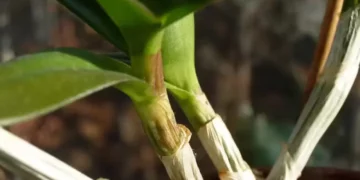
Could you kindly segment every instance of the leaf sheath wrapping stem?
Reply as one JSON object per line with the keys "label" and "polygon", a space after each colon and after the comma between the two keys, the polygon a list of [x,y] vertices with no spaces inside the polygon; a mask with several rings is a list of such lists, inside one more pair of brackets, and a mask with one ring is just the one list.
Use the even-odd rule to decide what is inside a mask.
{"label": "leaf sheath wrapping stem", "polygon": [[196,131],[197,131],[208,123],[215,118],[216,115],[205,94],[203,93],[202,93],[198,95],[192,95],[194,94],[186,93],[188,94],[187,98],[181,99],[177,96],[175,94],[176,99],[185,113],[190,122],[195,130]]}
{"label": "leaf sheath wrapping stem", "polygon": [[222,179],[249,179],[253,180],[254,176],[246,163],[242,158],[240,152],[227,128],[220,117],[215,113],[206,96],[201,90],[196,73],[194,59],[194,15],[190,14],[166,28],[163,40],[163,46],[162,50],[164,61],[164,69],[166,85],[182,109],[195,130],[198,134],[199,138],[216,167]]}
{"label": "leaf sheath wrapping stem", "polygon": [[175,153],[180,147],[184,140],[185,136],[182,132],[181,128],[176,124],[174,115],[171,108],[166,96],[164,97],[158,97],[149,101],[144,102],[140,103],[135,102],[135,106],[138,114],[142,121],[143,127],[146,133],[149,137],[158,154],[161,156],[171,155]]}
{"label": "leaf sheath wrapping stem", "polygon": [[199,169],[197,165],[195,157],[190,147],[189,142],[191,135],[190,131],[184,126],[176,124],[175,118],[168,99],[165,94],[150,101],[135,104],[136,109],[142,121],[143,127],[158,155],[165,167],[170,178],[174,180],[188,180],[186,179],[203,180]]}
{"label": "leaf sheath wrapping stem", "polygon": [[160,96],[167,93],[164,85],[164,81],[162,64],[161,53],[157,53],[153,55],[133,56],[132,58],[132,62],[133,66],[135,66],[134,70],[134,74],[139,77],[144,79],[151,87],[153,91],[155,96]]}

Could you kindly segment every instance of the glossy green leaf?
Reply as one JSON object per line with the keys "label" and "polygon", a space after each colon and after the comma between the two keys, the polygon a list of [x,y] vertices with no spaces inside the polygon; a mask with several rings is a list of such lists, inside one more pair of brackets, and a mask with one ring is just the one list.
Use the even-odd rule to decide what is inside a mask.
{"label": "glossy green leaf", "polygon": [[13,60],[6,63],[0,65],[0,82],[3,80],[13,76],[21,76],[25,74],[34,73],[41,71],[47,70],[72,69],[93,69],[98,70],[102,69],[121,72],[130,74],[131,68],[126,64],[108,57],[94,54],[85,50],[78,49],[74,48],[55,48],[32,54],[22,56],[18,57]]}
{"label": "glossy green leaf", "polygon": [[[132,55],[147,54],[153,53],[153,51],[157,51],[160,47],[156,42],[158,38],[158,33],[164,29],[167,26],[187,15],[204,6],[212,0],[209,0],[161,0],[157,1],[151,0],[96,0],[102,6],[104,10],[118,27],[121,31],[129,47],[129,50]],[[149,41],[155,41],[155,43],[149,43],[152,45],[148,45]]]}
{"label": "glossy green leaf", "polygon": [[128,55],[122,52],[115,52],[111,53],[104,53],[101,55],[107,56],[111,58],[119,60],[119,61],[124,63],[130,66],[131,64],[131,63],[130,59]]}
{"label": "glossy green leaf", "polygon": [[160,23],[160,19],[155,16],[152,11],[145,6],[140,1],[136,0],[97,0],[98,3],[102,6],[105,11],[113,20],[117,26],[121,28],[125,27],[142,26],[148,24],[155,24]]}
{"label": "glossy green leaf", "polygon": [[141,101],[150,97],[151,99],[152,95],[150,86],[143,81],[131,76],[129,66],[120,62],[104,56],[99,56],[86,51],[68,48],[61,48],[24,56],[18,58],[12,61],[0,65],[0,103],[0,125],[7,125],[26,120],[52,111],[102,89],[112,86],[116,86],[127,94],[135,101]]}
{"label": "glossy green leaf", "polygon": [[0,82],[0,101],[2,102],[0,105],[0,125],[9,125],[36,117],[52,111],[102,89],[123,82],[131,80],[131,78],[127,75],[115,72],[94,70],[53,70],[38,73],[28,74],[24,76],[19,76],[14,78],[4,79]]}
{"label": "glossy green leaf", "polygon": [[[183,1],[178,1],[176,4],[173,0],[171,3],[168,3],[166,14],[165,12],[162,19],[164,25],[167,26],[188,15],[195,12],[200,9],[211,3],[217,1],[215,0],[181,0]],[[148,0],[150,1],[152,0]],[[167,0],[163,0],[165,1]]]}
{"label": "glossy green leaf", "polygon": [[117,22],[119,27],[127,26],[138,25],[142,23],[154,24],[161,23],[161,25],[168,25],[185,16],[203,7],[207,4],[215,0],[156,0],[158,1],[150,0],[97,0],[104,8],[107,13]]}
{"label": "glossy green leaf", "polygon": [[128,45],[131,56],[135,55],[150,54],[156,53],[160,47],[161,43],[157,43],[162,36],[157,34],[162,30],[161,23],[161,19],[155,16],[152,11],[145,6],[139,1],[135,0],[97,0],[97,1],[121,31]]}
{"label": "glossy green leaf", "polygon": [[96,0],[56,0],[63,5],[77,16],[91,27],[97,32],[118,48],[126,52],[128,51],[128,48],[124,38],[114,22],[111,19],[104,11],[101,7]]}
{"label": "glossy green leaf", "polygon": [[169,26],[165,30],[164,35],[162,43],[162,52],[164,71],[165,81],[169,84],[168,87],[171,91],[179,96],[186,92],[194,94],[202,90],[201,89],[197,78],[194,61],[194,18],[193,14],[191,14],[176,22]]}

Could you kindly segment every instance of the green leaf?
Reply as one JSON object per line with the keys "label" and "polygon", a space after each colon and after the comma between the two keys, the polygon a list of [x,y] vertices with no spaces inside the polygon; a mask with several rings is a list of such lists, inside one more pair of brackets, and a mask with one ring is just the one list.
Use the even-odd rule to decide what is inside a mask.
{"label": "green leaf", "polygon": [[[166,27],[174,22],[204,6],[212,0],[160,0],[156,1],[152,0],[96,0],[102,6],[104,10],[121,31],[129,47],[131,55],[135,54],[137,55],[146,52],[145,54],[154,53],[153,51],[157,51],[160,47],[155,43],[149,46],[147,45],[149,41],[157,41],[158,33]],[[151,48],[151,50],[146,50],[147,48]]]}
{"label": "green leaf", "polygon": [[[128,53],[132,51],[131,55],[151,54],[158,50],[159,48],[156,42],[161,39],[158,33],[165,27],[187,15],[203,7],[214,0],[161,0],[159,1],[147,0],[68,0],[57,0],[84,21],[92,27],[114,45]],[[148,41],[155,41],[150,43],[150,46]]]}
{"label": "green leaf", "polygon": [[33,118],[52,111],[102,89],[115,85],[119,89],[120,89],[130,96],[135,101],[142,101],[153,97],[150,86],[145,82],[134,77],[130,73],[130,69],[127,65],[107,57],[93,54],[86,51],[68,48],[61,48],[24,56],[4,64],[0,65],[0,103],[0,121],[0,125],[7,125]]}
{"label": "green leaf", "polygon": [[50,112],[75,101],[97,91],[113,85],[131,80],[130,76],[123,74],[109,71],[89,70],[53,70],[19,76],[14,78],[3,79],[0,83],[0,101],[4,103],[0,103],[0,125],[10,125],[21,121],[28,120],[37,116]]}
{"label": "green leaf", "polygon": [[145,6],[139,1],[135,0],[97,0],[97,1],[117,26],[122,33],[129,48],[129,52],[131,56],[135,55],[150,54],[156,53],[160,47],[161,43],[156,43],[160,40],[161,41],[162,34],[158,35],[162,28],[161,25],[161,19],[157,17]]}
{"label": "green leaf", "polygon": [[165,27],[166,26],[197,10],[214,1],[215,0],[156,0],[158,1],[150,0],[97,0],[108,14],[117,24],[120,28],[128,26],[141,26],[145,24],[160,24]]}
{"label": "green leaf", "polygon": [[[195,12],[200,9],[211,3],[217,1],[215,0],[183,0],[177,3],[174,3],[174,1],[168,4],[166,14],[165,12],[162,19],[164,25],[167,26],[188,15]],[[150,1],[152,0],[148,0]],[[167,0],[163,0],[165,1]]]}
{"label": "green leaf", "polygon": [[164,71],[165,81],[170,85],[166,85],[170,90],[178,96],[182,96],[179,94],[184,94],[184,90],[189,93],[194,94],[198,93],[201,89],[197,77],[194,63],[194,16],[195,15],[191,14],[174,23],[165,29],[164,35],[162,43],[162,52]]}
{"label": "green leaf", "polygon": [[34,73],[41,71],[48,70],[71,69],[85,69],[98,70],[103,69],[113,71],[121,72],[129,74],[131,73],[131,67],[126,64],[108,57],[94,54],[85,50],[78,49],[74,48],[53,48],[55,49],[50,49],[40,52],[28,55],[18,57],[13,60],[8,62],[0,65],[0,83],[3,79],[7,79],[11,76],[21,76],[25,74]]}
{"label": "green leaf", "polygon": [[136,0],[97,0],[98,3],[102,6],[105,11],[113,20],[117,25],[120,29],[124,27],[128,27],[141,26],[148,24],[156,24],[160,23],[160,19],[155,16],[152,11],[145,6],[140,1]]}
{"label": "green leaf", "polygon": [[131,62],[129,56],[122,52],[114,52],[112,53],[105,53],[101,54],[104,55],[114,59],[116,59],[130,66],[131,64]]}
{"label": "green leaf", "polygon": [[98,3],[94,0],[56,0],[63,5],[77,16],[91,27],[97,32],[114,45],[118,48],[126,52],[128,51],[128,48],[124,38],[114,22],[111,19],[104,11]]}

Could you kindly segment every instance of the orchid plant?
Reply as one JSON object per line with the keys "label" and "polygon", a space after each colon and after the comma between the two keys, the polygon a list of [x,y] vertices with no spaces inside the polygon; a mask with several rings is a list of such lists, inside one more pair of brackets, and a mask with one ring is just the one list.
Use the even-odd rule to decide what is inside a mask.
{"label": "orchid plant", "polygon": [[8,103],[0,105],[0,125],[4,126],[13,124],[46,114],[100,90],[112,86],[128,95],[131,99],[142,122],[142,126],[159,158],[164,165],[170,179],[203,179],[196,162],[194,154],[189,144],[191,133],[189,129],[183,125],[177,123],[168,98],[167,89],[171,92],[184,111],[200,138],[202,143],[216,166],[221,176],[226,178],[237,177],[255,179],[248,165],[244,162],[234,141],[221,118],[214,111],[201,90],[195,71],[194,62],[194,12],[210,3],[211,0],[158,1],[144,0],[140,1],[126,0],[57,0],[63,5],[126,55],[121,57],[110,54],[100,54],[74,48],[58,48],[18,57],[11,62],[0,65],[0,82],[3,87],[0,91],[0,101]]}
{"label": "orchid plant", "polygon": [[[221,179],[256,180],[253,172],[244,160],[229,131],[221,118],[214,110],[202,90],[197,78],[194,62],[194,13],[214,1],[212,0],[87,0],[57,0],[62,5],[126,55],[95,53],[75,48],[56,48],[18,57],[13,60],[0,65],[0,103],[0,118],[0,126],[8,126],[46,114],[107,87],[114,87],[130,97],[141,120],[143,128],[160,160],[163,164],[170,178],[176,180],[203,180],[189,141],[192,133],[186,126],[177,123],[167,95],[168,90],[181,107],[215,166]],[[315,85],[288,144],[267,179],[281,179],[292,180],[298,178],[315,146],[340,109],[355,79],[359,63],[358,54],[360,38],[359,8],[354,8],[358,1],[354,1],[344,10],[332,49],[323,75]],[[0,164],[21,176],[34,179],[85,180],[90,179],[67,165],[16,137],[0,127]]]}

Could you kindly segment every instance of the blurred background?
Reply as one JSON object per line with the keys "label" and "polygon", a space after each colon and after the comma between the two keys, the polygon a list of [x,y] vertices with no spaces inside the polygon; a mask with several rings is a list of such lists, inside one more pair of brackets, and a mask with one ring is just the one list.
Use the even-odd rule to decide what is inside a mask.
{"label": "blurred background", "polygon": [[[295,125],[303,104],[303,91],[316,44],[321,23],[325,10],[326,0],[223,0],[204,9],[196,14],[196,66],[199,79],[204,91],[217,112],[223,117],[247,162],[253,167],[267,167],[273,164]],[[109,88],[45,116],[12,126],[7,128],[12,132],[62,160],[93,178],[103,177],[113,180],[151,180],[168,179],[165,170],[153,151],[147,138],[144,134],[139,120],[129,98],[115,89]],[[98,52],[113,52],[117,50],[101,38],[90,28],[84,24],[53,0],[0,0],[0,61],[5,62],[16,56],[51,47],[79,47]],[[360,170],[360,130],[359,101],[360,85],[357,81],[350,95],[340,113],[315,150],[308,166],[334,167]],[[194,133],[190,144],[194,149],[199,166],[204,175],[214,174],[215,170]],[[190,126],[177,104],[172,103],[178,122]],[[15,179],[11,173],[0,167],[0,180]]]}

